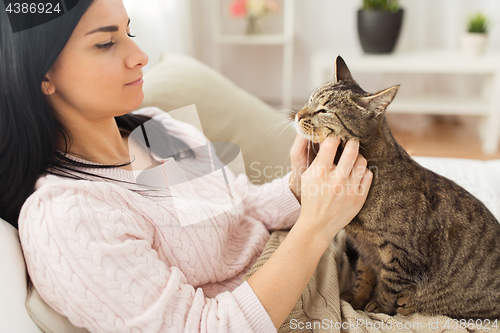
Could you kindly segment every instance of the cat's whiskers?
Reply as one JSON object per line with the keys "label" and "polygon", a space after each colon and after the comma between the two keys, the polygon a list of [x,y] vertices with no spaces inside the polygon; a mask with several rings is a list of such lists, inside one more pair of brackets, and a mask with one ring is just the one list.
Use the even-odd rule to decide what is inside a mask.
{"label": "cat's whiskers", "polygon": [[269,131],[269,133],[270,133],[276,129],[280,126],[290,121],[293,121],[289,119],[284,119],[275,124],[267,128],[265,131]]}
{"label": "cat's whiskers", "polygon": [[276,112],[281,113],[290,114],[294,114],[298,112],[296,111],[295,110],[294,112],[293,107],[289,107],[291,108],[277,109],[276,108]]}
{"label": "cat's whiskers", "polygon": [[288,127],[294,124],[294,121],[292,121],[284,128],[283,129],[278,135],[277,137],[278,139]]}
{"label": "cat's whiskers", "polygon": [[294,120],[295,119],[295,115],[299,112],[295,110],[294,110],[293,106],[288,105],[284,105],[285,108],[280,109],[276,109],[277,112],[283,114],[284,114],[288,117],[287,118]]}
{"label": "cat's whiskers", "polygon": [[306,164],[307,168],[310,164],[309,158],[310,156],[310,149],[311,145],[309,141],[307,144],[307,149]]}

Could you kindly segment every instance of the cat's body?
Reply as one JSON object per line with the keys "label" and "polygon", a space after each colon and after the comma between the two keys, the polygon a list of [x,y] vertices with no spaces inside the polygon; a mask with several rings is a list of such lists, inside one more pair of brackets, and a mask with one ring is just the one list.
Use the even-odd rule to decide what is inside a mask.
{"label": "cat's body", "polygon": [[317,142],[332,134],[344,140],[355,139],[360,142],[362,156],[366,158],[374,176],[368,197],[361,211],[345,229],[350,240],[359,254],[356,266],[357,280],[351,293],[344,296],[355,308],[390,314],[400,313],[405,315],[414,312],[430,315],[443,314],[459,319],[500,319],[500,224],[484,205],[459,185],[421,166],[411,158],[393,138],[384,116],[384,111],[396,94],[398,87],[393,87],[374,95],[364,92],[352,78],[343,60],[338,56],[336,64],[336,79],[313,93],[307,105],[296,116],[301,134]]}

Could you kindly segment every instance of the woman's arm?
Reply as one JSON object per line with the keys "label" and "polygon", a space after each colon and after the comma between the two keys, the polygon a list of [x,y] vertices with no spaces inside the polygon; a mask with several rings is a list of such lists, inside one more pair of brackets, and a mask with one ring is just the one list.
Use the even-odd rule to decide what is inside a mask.
{"label": "woman's arm", "polygon": [[[68,180],[57,186],[48,185],[38,191],[27,200],[20,215],[20,236],[30,276],[36,288],[46,302],[58,312],[66,316],[76,326],[80,326],[96,332],[168,332],[172,331],[207,332],[269,332],[275,331],[269,317],[250,287],[245,283],[231,292],[222,293],[213,298],[206,298],[202,289],[193,287],[180,269],[167,263],[173,259],[159,249],[152,248],[157,243],[153,224],[127,207],[130,199],[124,189],[117,185],[110,191],[109,184],[102,182],[84,182]],[[173,237],[170,241],[189,249],[189,245]],[[162,215],[155,215],[157,219],[169,218],[167,212]]]}
{"label": "woman's arm", "polygon": [[243,199],[243,203],[245,208],[245,215],[259,221],[265,225],[268,230],[287,229],[291,228],[298,218],[302,207],[289,187],[289,179],[291,172],[283,177],[275,179],[271,182],[261,185],[255,185],[251,183],[246,175],[240,173],[234,182],[234,187],[239,196]]}
{"label": "woman's arm", "polygon": [[248,282],[262,303],[277,328],[282,324],[295,305],[312,275],[322,255],[335,235],[354,218],[362,207],[367,196],[372,177],[371,173],[366,167],[366,160],[358,154],[359,144],[352,141],[348,142],[337,167],[333,165],[334,156],[341,140],[331,137],[325,140],[316,158],[311,165],[301,176],[301,191],[302,211],[298,220],[286,238],[267,262],[253,275],[249,278]]}

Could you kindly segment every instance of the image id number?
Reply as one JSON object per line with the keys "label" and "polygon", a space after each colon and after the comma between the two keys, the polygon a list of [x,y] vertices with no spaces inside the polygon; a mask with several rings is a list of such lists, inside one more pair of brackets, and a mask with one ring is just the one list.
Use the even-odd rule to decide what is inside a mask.
{"label": "image id number", "polygon": [[51,3],[11,3],[6,7],[6,11],[10,14],[15,13],[13,14],[18,14],[22,13],[25,14],[29,13],[34,14],[36,13],[41,14],[47,14],[60,13],[61,11],[59,2],[55,4],[55,6]]}

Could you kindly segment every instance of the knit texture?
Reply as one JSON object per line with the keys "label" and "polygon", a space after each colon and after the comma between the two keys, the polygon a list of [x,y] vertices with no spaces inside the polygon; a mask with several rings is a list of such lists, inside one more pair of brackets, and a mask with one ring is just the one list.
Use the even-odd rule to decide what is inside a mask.
{"label": "knit texture", "polygon": [[[392,316],[385,314],[354,310],[350,304],[340,299],[340,295],[345,292],[351,290],[354,277],[345,251],[346,247],[346,235],[343,230],[336,235],[321,258],[315,271],[303,293],[288,317],[278,330],[279,333],[397,333],[478,333],[482,332],[495,333],[500,333],[499,320],[457,320],[443,315],[427,316],[416,313],[406,316],[398,314]],[[289,231],[275,231],[271,235],[261,256],[251,270],[244,277],[245,281],[260,268],[271,256],[286,237]]]}
{"label": "knit texture", "polygon": [[[197,151],[197,159],[160,159],[161,165],[142,172],[119,169],[84,169],[89,172],[128,182],[106,181],[88,175],[84,181],[44,174],[36,183],[36,190],[27,200],[22,208],[19,220],[19,233],[30,277],[43,299],[58,312],[68,317],[72,324],[96,332],[276,332],[268,315],[249,285],[241,282],[243,275],[248,272],[262,252],[269,237],[269,230],[290,228],[300,214],[300,206],[288,186],[289,174],[264,185],[253,185],[244,174],[236,176],[226,167],[207,174],[198,164],[214,158],[209,150],[205,153]],[[207,145],[208,141],[195,127],[175,120],[157,108],[147,108],[134,112],[152,117],[161,122],[167,130],[193,148]]]}

